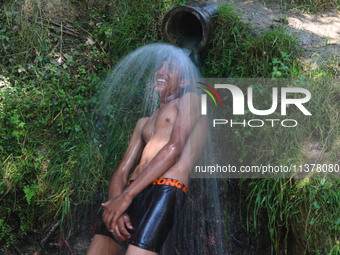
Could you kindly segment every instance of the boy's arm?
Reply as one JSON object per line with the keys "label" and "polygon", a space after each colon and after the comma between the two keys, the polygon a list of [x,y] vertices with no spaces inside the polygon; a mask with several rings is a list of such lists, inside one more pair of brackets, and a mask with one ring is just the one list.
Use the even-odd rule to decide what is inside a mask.
{"label": "boy's arm", "polygon": [[111,182],[109,188],[108,196],[108,200],[121,194],[126,185],[128,177],[132,168],[135,163],[140,157],[142,151],[144,147],[144,143],[142,138],[142,134],[143,128],[148,118],[143,118],[138,120],[132,136],[127,150],[119,166],[111,178]]}
{"label": "boy's arm", "polygon": [[[142,134],[143,128],[148,118],[143,118],[138,120],[131,139],[127,150],[118,168],[114,174],[113,174],[109,188],[108,201],[120,195],[126,186],[127,180],[130,172],[137,159],[139,159],[144,147],[144,142],[142,138]],[[125,224],[131,230],[132,226],[128,215],[123,215],[119,220],[119,224],[121,229],[119,232],[117,224],[114,226],[110,224],[111,222],[107,216],[112,208],[112,207],[104,205],[108,203],[102,204],[105,208],[103,215],[103,221],[109,231],[115,230],[117,238],[123,240],[129,237],[128,232],[123,227]]]}

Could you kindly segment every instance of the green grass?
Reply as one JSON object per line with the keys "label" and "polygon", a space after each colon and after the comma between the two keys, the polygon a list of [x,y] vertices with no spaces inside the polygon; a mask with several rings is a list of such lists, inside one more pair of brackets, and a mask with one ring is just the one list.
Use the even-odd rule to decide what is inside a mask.
{"label": "green grass", "polygon": [[[272,243],[272,251],[279,255],[282,250],[288,250],[288,254],[294,254],[294,247],[298,246],[304,250],[316,255],[321,252],[324,254],[335,254],[338,248],[339,222],[339,202],[340,198],[338,190],[339,186],[339,180],[323,179],[306,179],[301,181],[285,179],[264,179],[260,180],[245,180],[243,186],[249,193],[244,205],[248,207],[248,220],[244,223],[249,232],[254,232],[259,236],[264,235],[263,228],[268,227],[269,236]],[[262,233],[260,230],[262,224]]]}
{"label": "green grass", "polygon": [[[109,180],[125,149],[135,123],[135,112],[122,103],[116,105],[120,115],[115,117],[118,122],[112,142],[107,147],[94,131],[97,123],[93,116],[97,103],[94,99],[109,69],[123,56],[141,45],[160,40],[161,19],[167,10],[181,1],[151,1],[147,4],[140,1],[111,1],[118,15],[106,16],[93,8],[86,23],[76,22],[74,28],[93,38],[94,45],[86,45],[84,40],[66,36],[40,24],[47,20],[36,12],[31,19],[22,8],[22,1],[6,2],[0,13],[0,151],[0,246],[1,252],[5,252],[7,246],[17,245],[29,236],[33,239],[40,237],[32,232],[35,228],[41,233],[56,222],[60,222],[64,230],[73,228],[75,219],[80,216],[83,210],[96,203],[95,211],[105,197]],[[99,24],[100,28],[90,24]]]}
{"label": "green grass", "polygon": [[99,29],[94,31],[93,36],[102,43],[110,52],[110,56],[114,63],[120,59],[123,56],[142,45],[152,42],[158,42],[162,39],[161,28],[162,20],[168,10],[173,7],[185,3],[181,0],[172,0],[152,1],[148,2],[128,0],[123,1],[113,0],[109,2],[115,7],[115,14],[105,17],[95,12],[90,15],[98,22],[104,22]]}
{"label": "green grass", "polygon": [[[281,127],[273,128],[269,126],[258,129],[250,128],[238,129],[236,133],[231,129],[226,129],[224,133],[228,141],[228,146],[233,149],[229,151],[229,157],[235,164],[252,165],[268,164],[279,165],[302,164],[306,159],[306,154],[302,152],[304,142],[317,140],[324,144],[324,149],[328,153],[324,163],[339,163],[339,148],[337,140],[340,135],[340,110],[339,101],[340,89],[337,83],[331,83],[328,79],[339,77],[339,62],[337,57],[332,58],[319,67],[313,69],[308,65],[302,64],[299,59],[300,46],[297,38],[289,34],[281,27],[267,30],[260,34],[253,33],[250,25],[244,22],[231,4],[225,4],[219,8],[216,29],[209,46],[203,53],[203,77],[220,78],[230,77],[243,78],[295,78],[295,86],[308,88],[312,95],[312,99],[306,106],[313,116],[309,117],[290,110],[287,118],[296,119],[303,128],[286,129]],[[241,196],[245,196],[243,207],[247,207],[248,215],[244,222],[244,227],[252,234],[256,234],[259,240],[263,237],[268,236],[273,254],[281,254],[286,251],[290,254],[295,254],[297,247],[308,253],[315,254],[336,254],[339,250],[339,220],[338,216],[340,197],[338,180],[325,179],[307,179],[303,180],[293,179],[247,179],[242,181]],[[271,96],[271,85],[266,86],[254,84],[255,95],[258,109],[268,109],[264,99]],[[249,113],[239,119],[254,117]],[[244,92],[247,88],[241,84],[241,88]],[[226,116],[232,116],[227,109]],[[233,116],[233,120],[238,121],[237,116]],[[312,78],[307,83],[305,78]]]}
{"label": "green grass", "polygon": [[241,17],[231,4],[225,4],[220,7],[218,11],[218,17],[216,27],[211,42],[202,54],[203,63],[202,70],[204,77],[245,77],[249,78],[262,77],[293,77],[299,72],[300,64],[292,59],[297,56],[299,47],[297,38],[287,33],[283,27],[277,27],[267,30],[259,35],[255,34],[251,26],[243,21]]}

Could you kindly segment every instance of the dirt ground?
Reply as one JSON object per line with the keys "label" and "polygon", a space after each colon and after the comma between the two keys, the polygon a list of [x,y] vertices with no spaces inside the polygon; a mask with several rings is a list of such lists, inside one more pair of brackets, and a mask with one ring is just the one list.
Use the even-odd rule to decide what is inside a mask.
{"label": "dirt ground", "polygon": [[287,10],[287,7],[281,5],[276,1],[259,1],[243,0],[239,1],[233,0],[234,3],[238,10],[243,14],[246,21],[253,25],[253,27],[259,30],[263,30],[269,27],[283,25],[287,28],[287,31],[297,35],[305,51],[305,55],[302,59],[306,61],[311,59],[313,63],[326,60],[331,55],[340,55],[340,13],[335,10],[330,10],[321,14],[307,14],[293,9]]}

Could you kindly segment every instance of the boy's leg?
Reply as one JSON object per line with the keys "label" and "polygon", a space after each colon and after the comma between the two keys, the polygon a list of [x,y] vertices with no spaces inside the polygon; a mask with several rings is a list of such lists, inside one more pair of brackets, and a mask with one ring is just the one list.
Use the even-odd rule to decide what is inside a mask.
{"label": "boy's leg", "polygon": [[122,247],[118,244],[111,238],[107,236],[99,234],[95,234],[93,239],[87,252],[87,255],[119,255],[120,251],[121,251]]}
{"label": "boy's leg", "polygon": [[130,244],[128,247],[126,254],[127,255],[156,255],[159,253],[155,252],[154,252],[140,248],[136,246]]}

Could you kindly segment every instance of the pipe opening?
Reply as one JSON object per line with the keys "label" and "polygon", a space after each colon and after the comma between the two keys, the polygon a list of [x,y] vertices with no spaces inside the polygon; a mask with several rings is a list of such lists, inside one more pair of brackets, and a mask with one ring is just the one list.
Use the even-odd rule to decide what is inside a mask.
{"label": "pipe opening", "polygon": [[180,47],[191,48],[197,48],[202,39],[203,35],[203,29],[200,21],[194,14],[186,12],[179,12],[172,16],[169,20],[167,26],[167,34],[169,42],[176,45]]}
{"label": "pipe opening", "polygon": [[212,18],[217,8],[217,4],[211,4],[203,7],[183,6],[176,7],[169,11],[164,17],[162,26],[163,36],[164,40],[167,42],[183,48],[187,48],[193,50],[197,52],[203,49],[207,42],[209,35],[213,29],[213,23]]}

